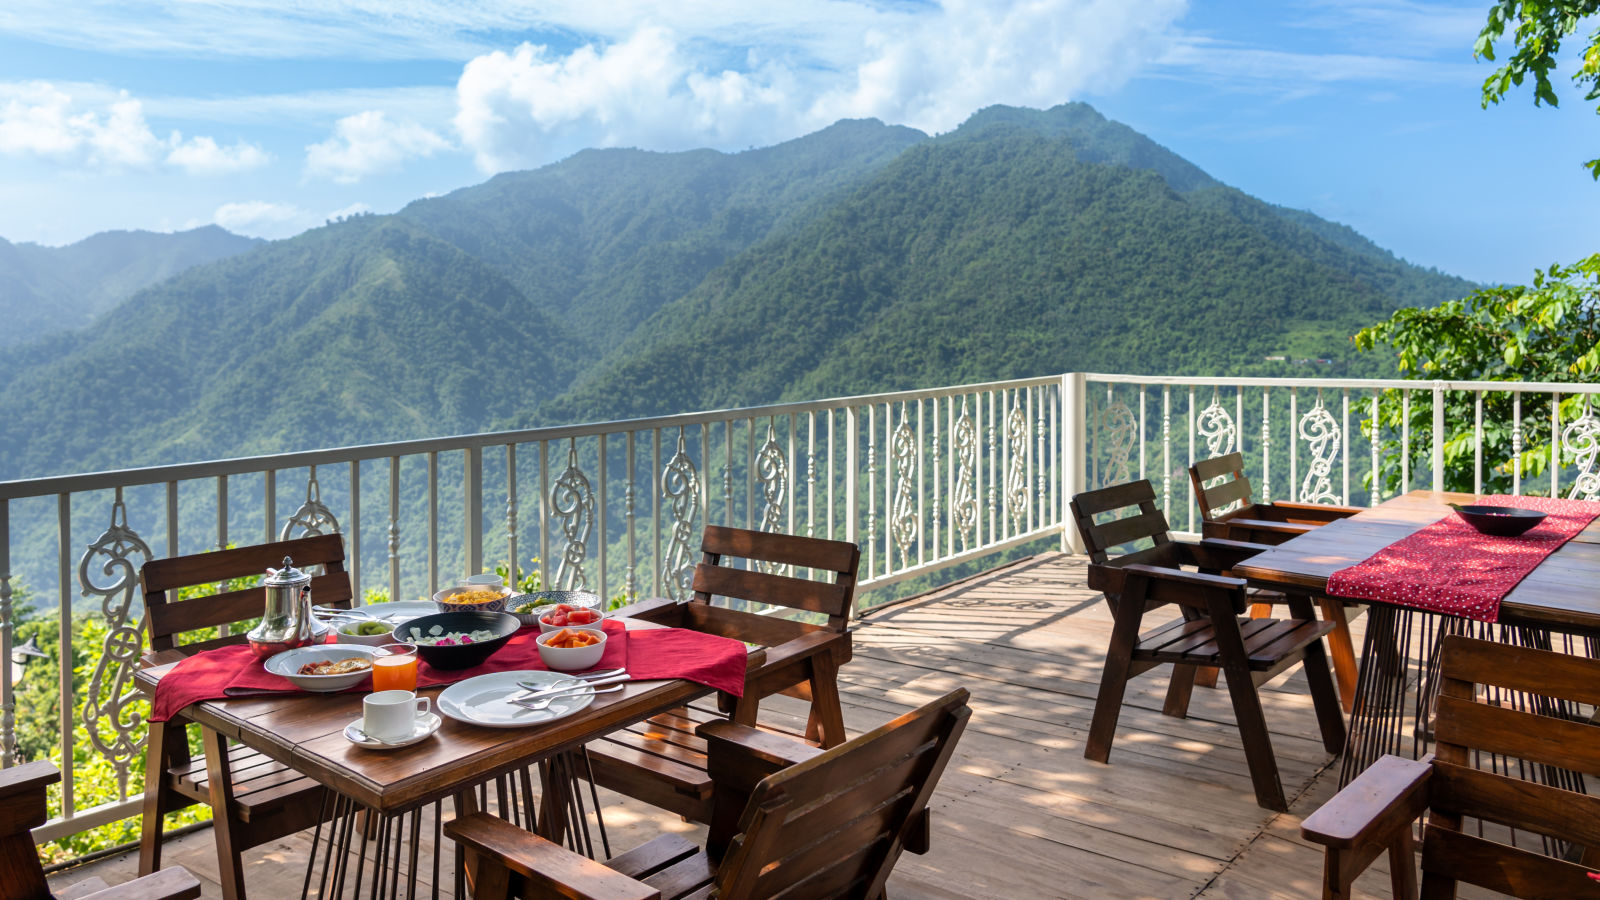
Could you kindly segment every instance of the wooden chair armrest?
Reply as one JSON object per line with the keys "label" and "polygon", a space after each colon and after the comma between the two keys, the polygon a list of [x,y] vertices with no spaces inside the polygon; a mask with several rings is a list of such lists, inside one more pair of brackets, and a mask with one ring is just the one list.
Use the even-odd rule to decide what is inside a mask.
{"label": "wooden chair armrest", "polygon": [[1335,849],[1350,849],[1365,845],[1387,845],[1397,830],[1408,827],[1427,810],[1427,783],[1432,770],[1431,755],[1421,760],[1411,760],[1386,754],[1302,822],[1302,835],[1308,841]]}
{"label": "wooden chair armrest", "polygon": [[1124,567],[1123,571],[1130,574],[1141,574],[1156,580],[1184,584],[1201,587],[1218,587],[1228,589],[1242,589],[1247,585],[1243,579],[1192,572],[1176,569],[1139,564]]}
{"label": "wooden chair armrest", "polygon": [[1284,521],[1299,521],[1323,523],[1345,519],[1364,510],[1358,507],[1282,502],[1275,502],[1263,508],[1282,512]]}
{"label": "wooden chair armrest", "polygon": [[170,867],[129,882],[79,896],[76,900],[194,900],[201,896],[201,885],[193,875],[182,867]]}
{"label": "wooden chair armrest", "polygon": [[1222,538],[1203,538],[1199,542],[1182,544],[1188,563],[1202,569],[1218,571],[1227,571],[1256,555],[1271,549],[1269,545]]}
{"label": "wooden chair armrest", "polygon": [[847,661],[850,655],[852,639],[849,633],[823,630],[807,633],[773,647],[766,648],[766,661],[746,674],[745,698],[758,700],[787,689],[805,680],[808,674],[806,663],[818,654],[835,653],[840,663]]}
{"label": "wooden chair armrest", "polygon": [[808,760],[825,751],[806,743],[748,726],[722,721],[702,723],[696,730],[696,734],[706,741],[708,757],[729,755],[739,758],[741,762],[764,769],[763,773],[750,782],[751,786],[768,774]]}
{"label": "wooden chair armrest", "polygon": [[444,832],[459,845],[499,864],[528,880],[531,886],[539,888],[535,895],[553,895],[581,900],[660,900],[660,891],[486,813],[479,812],[457,819],[444,825]]}
{"label": "wooden chair armrest", "polygon": [[681,616],[680,603],[669,598],[646,598],[608,612],[609,617],[632,618],[665,624],[676,622]]}
{"label": "wooden chair armrest", "polygon": [[0,770],[0,802],[10,801],[17,798],[36,794],[40,802],[44,800],[46,788],[60,780],[60,773],[50,762],[41,760]]}
{"label": "wooden chair armrest", "polygon": [[1225,524],[1231,534],[1248,534],[1253,532],[1262,531],[1293,535],[1303,534],[1315,529],[1316,525],[1293,523],[1281,520],[1249,518],[1237,518],[1228,520]]}

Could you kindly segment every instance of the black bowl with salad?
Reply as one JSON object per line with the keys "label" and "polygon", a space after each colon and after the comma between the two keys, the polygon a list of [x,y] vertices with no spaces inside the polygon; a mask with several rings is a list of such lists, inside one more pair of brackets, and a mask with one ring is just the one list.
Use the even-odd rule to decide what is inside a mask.
{"label": "black bowl with salad", "polygon": [[397,641],[415,645],[421,658],[435,669],[444,670],[466,669],[481,664],[508,642],[521,626],[516,617],[505,613],[474,611],[459,611],[417,617],[395,627],[394,636]]}

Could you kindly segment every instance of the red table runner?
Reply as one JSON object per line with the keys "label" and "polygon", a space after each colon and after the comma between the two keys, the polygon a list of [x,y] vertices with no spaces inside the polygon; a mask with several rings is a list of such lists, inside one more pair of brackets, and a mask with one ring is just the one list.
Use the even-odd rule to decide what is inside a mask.
{"label": "red table runner", "polygon": [[[608,620],[602,624],[607,636],[606,649],[595,669],[625,668],[630,677],[640,680],[683,678],[740,697],[743,693],[748,652],[742,642],[700,632],[671,628],[627,630],[621,622]],[[235,645],[198,653],[177,663],[157,684],[150,721],[164,722],[190,704],[204,700],[300,691],[288,680],[267,672],[247,645]],[[417,683],[422,688],[455,683],[474,676],[504,671],[547,670],[534,644],[539,632],[536,627],[520,630],[484,664],[465,670],[440,671],[420,662]],[[350,691],[369,691],[371,683],[364,680]]]}
{"label": "red table runner", "polygon": [[1483,536],[1453,512],[1436,522],[1384,548],[1362,562],[1336,572],[1328,579],[1328,596],[1381,602],[1495,623],[1502,599],[1546,558],[1589,525],[1600,513],[1600,502],[1518,496],[1491,496],[1480,499],[1480,504],[1510,506],[1546,512],[1548,517],[1537,527],[1518,537]]}

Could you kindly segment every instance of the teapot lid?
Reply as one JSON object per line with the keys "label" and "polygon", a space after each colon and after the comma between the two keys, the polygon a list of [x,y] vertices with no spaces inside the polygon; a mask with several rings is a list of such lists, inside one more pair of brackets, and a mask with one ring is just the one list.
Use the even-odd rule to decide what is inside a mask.
{"label": "teapot lid", "polygon": [[267,569],[267,576],[262,580],[262,585],[266,587],[281,587],[307,584],[312,580],[312,576],[294,567],[291,557],[285,556],[281,569]]}

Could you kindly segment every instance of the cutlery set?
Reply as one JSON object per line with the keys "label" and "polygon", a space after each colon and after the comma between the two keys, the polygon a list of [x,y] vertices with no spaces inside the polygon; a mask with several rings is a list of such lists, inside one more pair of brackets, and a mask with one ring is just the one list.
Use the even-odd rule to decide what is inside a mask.
{"label": "cutlery set", "polygon": [[[543,710],[556,700],[584,693],[598,694],[615,692],[623,689],[623,683],[631,680],[624,669],[617,668],[571,676],[573,683],[554,687],[545,687],[529,682],[518,682],[518,686],[527,689],[529,693],[516,697],[508,698],[505,702],[531,710]],[[611,686],[601,688],[602,684]]]}

